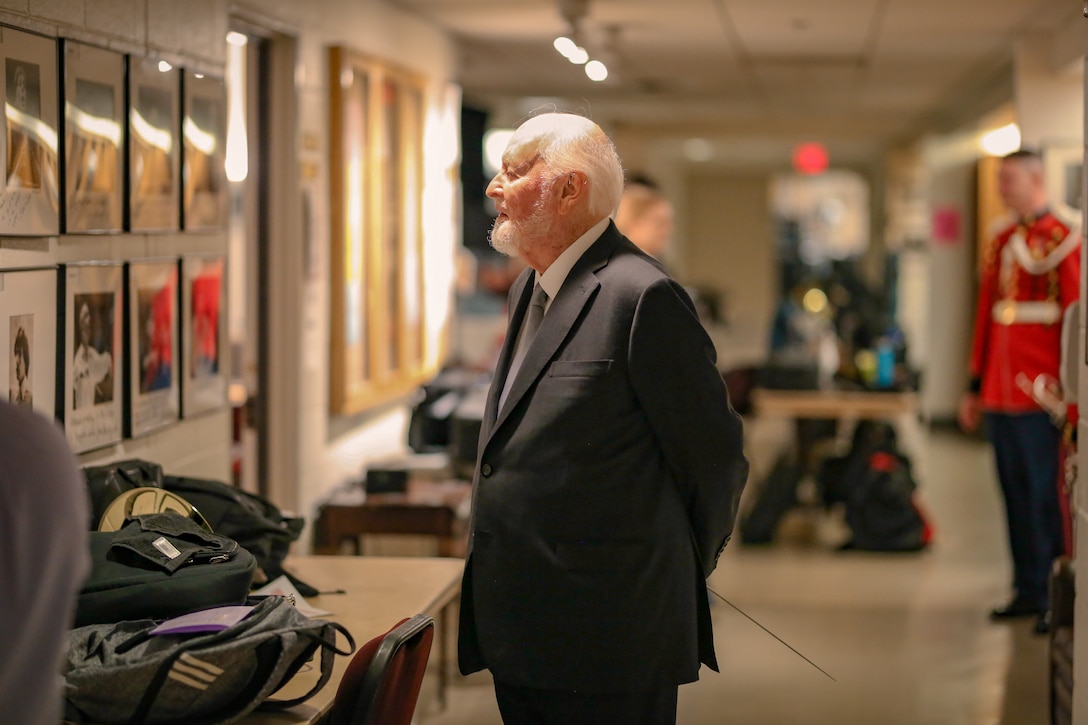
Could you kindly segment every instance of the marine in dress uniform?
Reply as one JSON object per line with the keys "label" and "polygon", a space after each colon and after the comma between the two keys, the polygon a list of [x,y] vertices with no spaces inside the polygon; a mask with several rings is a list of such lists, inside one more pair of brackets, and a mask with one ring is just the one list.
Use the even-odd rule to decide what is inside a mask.
{"label": "marine in dress uniform", "polygon": [[[1066,309],[1078,299],[1080,278],[1080,230],[1072,230],[1046,208],[1038,156],[1030,152],[1019,152],[1004,159],[1002,174],[1028,174],[1036,199],[1043,202],[1034,213],[1026,213],[992,240],[984,253],[970,367],[974,402],[985,416],[994,451],[1005,504],[1009,539],[1013,562],[1013,596],[1009,603],[990,612],[993,619],[1039,615],[1037,631],[1046,631],[1045,613],[1048,607],[1048,576],[1052,560],[1064,551],[1058,492],[1060,432],[1025,388],[1041,374],[1059,378],[1062,322]],[[1005,199],[1015,213],[1017,204]]]}

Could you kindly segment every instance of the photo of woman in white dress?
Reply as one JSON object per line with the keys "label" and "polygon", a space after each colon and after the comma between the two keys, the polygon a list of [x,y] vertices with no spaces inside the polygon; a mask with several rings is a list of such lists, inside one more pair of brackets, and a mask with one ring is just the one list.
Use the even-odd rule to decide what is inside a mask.
{"label": "photo of woman in white dress", "polygon": [[[97,329],[92,310],[113,310],[113,294],[75,295],[75,306],[78,311],[77,334],[77,346],[73,361],[73,409],[78,410],[84,407],[113,401],[112,318],[104,331],[100,321]],[[105,331],[100,336],[95,333]]]}

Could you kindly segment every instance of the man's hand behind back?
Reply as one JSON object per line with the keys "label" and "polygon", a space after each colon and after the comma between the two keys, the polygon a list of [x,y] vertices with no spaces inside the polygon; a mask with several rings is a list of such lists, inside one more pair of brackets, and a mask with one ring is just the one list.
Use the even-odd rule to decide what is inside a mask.
{"label": "man's hand behind back", "polygon": [[971,393],[965,393],[961,398],[959,406],[958,417],[958,421],[961,428],[968,433],[973,433],[978,430],[981,422],[982,411],[979,395]]}

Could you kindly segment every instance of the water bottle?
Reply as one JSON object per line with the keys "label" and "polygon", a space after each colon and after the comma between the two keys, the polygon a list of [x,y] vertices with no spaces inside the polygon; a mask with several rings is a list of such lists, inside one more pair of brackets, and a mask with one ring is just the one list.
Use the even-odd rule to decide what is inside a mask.
{"label": "water bottle", "polygon": [[876,369],[876,386],[883,389],[890,388],[894,384],[895,366],[895,351],[893,345],[886,339],[882,338],[878,341],[876,353],[877,362]]}

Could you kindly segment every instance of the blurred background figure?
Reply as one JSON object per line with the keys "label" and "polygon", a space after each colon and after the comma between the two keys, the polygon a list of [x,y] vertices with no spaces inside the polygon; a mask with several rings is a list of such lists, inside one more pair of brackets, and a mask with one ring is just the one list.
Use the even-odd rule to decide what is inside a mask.
{"label": "blurred background figure", "polygon": [[637,175],[630,178],[625,186],[615,220],[620,232],[648,254],[662,262],[672,238],[674,225],[674,209],[672,204],[664,195],[653,181],[643,176]]}
{"label": "blurred background figure", "polygon": [[1048,583],[1052,560],[1063,553],[1064,547],[1058,488],[1060,431],[1032,396],[1015,382],[1022,376],[1033,383],[1040,375],[1058,379],[1061,356],[1061,320],[1066,310],[1078,300],[1080,288],[1080,230],[1073,231],[1052,213],[1048,202],[1043,161],[1038,152],[1022,149],[1004,157],[998,170],[997,186],[1002,201],[1015,218],[985,249],[977,306],[969,388],[960,401],[959,422],[966,431],[976,431],[984,417],[994,449],[999,481],[1004,498],[1013,568],[1013,596],[1008,603],[991,611],[992,620],[1037,616],[1036,632],[1045,633],[1048,626],[1045,616],[1049,606]]}

